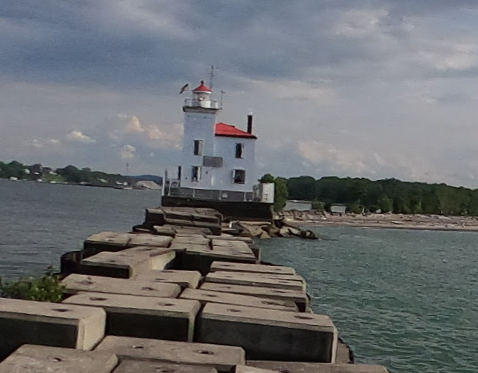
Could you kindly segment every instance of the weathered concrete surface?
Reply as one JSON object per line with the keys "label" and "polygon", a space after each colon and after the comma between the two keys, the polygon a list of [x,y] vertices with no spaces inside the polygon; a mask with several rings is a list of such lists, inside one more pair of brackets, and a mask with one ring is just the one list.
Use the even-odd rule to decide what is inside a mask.
{"label": "weathered concrete surface", "polygon": [[173,227],[169,226],[167,227],[158,225],[154,225],[151,230],[153,234],[165,236],[169,236],[174,238],[176,234],[176,230]]}
{"label": "weathered concrete surface", "polygon": [[108,335],[113,335],[173,340],[180,341],[193,341],[193,336],[196,316],[200,308],[200,302],[191,300],[147,297],[100,293],[81,293],[67,299],[62,303],[104,308],[107,313],[106,331]]}
{"label": "weathered concrete surface", "polygon": [[67,293],[71,294],[75,294],[79,292],[88,292],[111,293],[130,295],[151,297],[168,298],[177,298],[181,291],[180,285],[169,283],[161,283],[149,281],[133,281],[126,279],[109,278],[107,277],[82,275],[78,274],[71,274],[64,279],[62,283],[66,288]]}
{"label": "weathered concrete surface", "polygon": [[354,357],[353,352],[347,344],[346,344],[339,338],[337,346],[336,361],[337,364],[354,364]]}
{"label": "weathered concrete surface", "polygon": [[212,367],[203,366],[199,366],[179,364],[173,364],[157,362],[141,361],[126,360],[121,362],[118,366],[114,371],[114,373],[217,373],[217,370]]}
{"label": "weathered concrete surface", "polygon": [[243,272],[250,273],[282,275],[296,275],[295,269],[291,267],[269,265],[255,264],[230,263],[224,262],[214,262],[211,266],[211,272],[222,271]]}
{"label": "weathered concrete surface", "polygon": [[122,251],[117,254],[123,256],[126,258],[131,258],[133,262],[134,262],[142,258],[144,258],[149,261],[149,269],[162,270],[168,268],[173,264],[176,257],[176,251],[168,248],[153,247],[147,246],[136,246],[138,247],[129,248]]}
{"label": "weathered concrete surface", "polygon": [[149,259],[144,257],[140,257],[133,261],[131,257],[126,257],[117,253],[107,252],[105,251],[82,260],[79,267],[80,274],[102,276],[118,278],[129,278],[144,270],[148,269],[150,265]]}
{"label": "weathered concrete surface", "polygon": [[207,235],[206,238],[212,239],[229,240],[236,241],[240,241],[248,243],[253,243],[253,239],[249,237],[244,237],[228,235],[229,234],[221,234],[220,236],[214,235]]}
{"label": "weathered concrete surface", "polygon": [[[387,369],[385,367],[376,365],[356,364],[331,364],[315,363],[293,362],[269,361],[251,361],[247,360],[247,366],[265,369],[277,372],[304,373],[387,373]],[[245,373],[252,373],[257,372],[252,370],[245,370],[245,368],[241,368],[240,372]]]}
{"label": "weathered concrete surface", "polygon": [[84,248],[88,253],[92,254],[97,253],[103,251],[118,251],[126,248],[131,239],[131,235],[127,233],[104,231],[106,232],[100,232],[89,237],[84,241]]}
{"label": "weathered concrete surface", "polygon": [[185,299],[196,300],[200,302],[204,305],[207,303],[217,303],[233,305],[238,305],[250,307],[263,308],[286,311],[293,312],[297,312],[298,309],[295,303],[290,301],[277,300],[234,294],[197,289],[185,289],[180,296],[181,299]]}
{"label": "weathered concrete surface", "polygon": [[217,211],[213,209],[203,208],[193,208],[183,207],[177,208],[160,207],[162,208],[150,209],[146,209],[145,222],[154,222],[158,225],[164,225],[167,218],[176,219],[194,222],[220,223],[222,219],[222,215]]}
{"label": "weathered concrete surface", "polygon": [[166,236],[162,236],[146,234],[134,234],[136,235],[131,235],[131,239],[128,245],[129,247],[136,246],[149,246],[167,248],[170,244],[173,238]]}
{"label": "weathered concrete surface", "polygon": [[213,254],[218,256],[227,257],[240,258],[246,260],[250,263],[256,263],[257,259],[251,248],[247,247],[231,246],[214,246],[213,249]]}
{"label": "weathered concrete surface", "polygon": [[205,228],[189,227],[185,226],[171,225],[167,225],[167,224],[163,226],[166,227],[170,227],[174,228],[176,233],[176,237],[182,235],[204,235],[204,236],[208,235],[212,235],[211,229]]}
{"label": "weathered concrete surface", "polygon": [[229,273],[240,278],[249,278],[254,277],[268,279],[277,280],[281,280],[296,281],[302,283],[304,286],[304,292],[306,283],[305,279],[301,276],[296,274],[289,274],[291,275],[286,274],[264,273],[241,272],[241,271],[237,272],[231,271],[216,271],[217,273],[221,272],[224,274]]}
{"label": "weathered concrete surface", "polygon": [[276,275],[272,275],[268,276],[265,274],[249,273],[225,271],[216,271],[208,274],[205,278],[205,282],[209,282],[226,284],[250,286],[256,286],[300,291],[305,293],[306,287],[305,281],[282,279],[279,274],[279,278],[273,278],[278,276]]}
{"label": "weathered concrete surface", "polygon": [[144,281],[159,283],[169,283],[176,284],[183,288],[197,288],[200,282],[202,277],[200,272],[196,271],[174,270],[164,270],[160,271],[154,270],[146,270],[139,273],[131,279],[135,280]]}
{"label": "weathered concrete surface", "polygon": [[166,248],[158,248],[142,246],[125,249],[117,252],[102,252],[82,260],[78,270],[81,274],[102,276],[118,278],[129,278],[144,270],[159,269],[163,269],[169,266],[174,260],[176,256],[176,251]]}
{"label": "weathered concrete surface", "polygon": [[201,342],[240,346],[244,348],[248,359],[267,360],[278,360],[301,361],[331,363],[335,362],[335,357],[337,345],[337,330],[328,316],[324,315],[296,313],[238,306],[208,303],[204,308],[200,318],[195,340]]}
{"label": "weathered concrete surface", "polygon": [[220,235],[222,232],[222,228],[220,223],[214,223],[197,221],[193,221],[187,220],[180,218],[173,218],[165,217],[165,225],[170,225],[184,227],[189,227],[207,229],[214,235]]}
{"label": "weathered concrete surface", "polygon": [[211,252],[212,250],[210,246],[209,247],[209,242],[203,242],[195,240],[191,235],[191,240],[188,236],[185,240],[178,239],[174,239],[170,247],[172,249],[178,252],[190,252],[188,251],[197,252]]}
{"label": "weathered concrete surface", "polygon": [[249,244],[241,240],[230,240],[232,239],[227,240],[216,238],[211,240],[211,242],[213,250],[217,247],[228,247],[240,249],[246,249],[246,251],[249,247]]}
{"label": "weathered concrete surface", "polygon": [[188,210],[181,211],[178,209],[170,209],[163,207],[162,208],[152,209],[147,209],[144,223],[141,225],[150,229],[155,226],[159,226],[170,225],[184,227],[203,228],[208,229],[212,234],[219,235],[221,234],[221,223],[222,217],[219,213],[205,210],[201,211],[195,210],[197,211]]}
{"label": "weathered concrete surface", "polygon": [[257,259],[251,249],[247,248],[247,250],[232,249],[228,247],[220,247],[213,251],[207,243],[198,244],[193,241],[192,243],[178,241],[176,244],[175,239],[170,247],[173,248],[178,252],[179,258],[178,264],[181,269],[201,271],[200,272],[204,275],[208,273],[211,265],[214,261],[227,261],[243,263],[256,263]]}
{"label": "weathered concrete surface", "polygon": [[205,282],[200,287],[200,289],[213,291],[230,293],[247,295],[280,300],[292,301],[296,303],[300,312],[305,312],[309,304],[309,300],[306,294],[302,291],[270,288],[255,286],[246,286],[227,284]]}
{"label": "weathered concrete surface", "polygon": [[189,244],[204,245],[208,247],[210,250],[210,239],[205,237],[202,235],[179,235],[173,240],[174,244]]}
{"label": "weathered concrete surface", "polygon": [[60,373],[64,372],[73,373],[111,373],[119,361],[114,354],[96,351],[84,351],[66,348],[40,346],[36,345],[23,345],[1,363],[0,364],[0,373]]}
{"label": "weathered concrete surface", "polygon": [[99,345],[96,350],[108,352],[115,354],[122,360],[136,360],[160,362],[167,362],[175,364],[187,364],[213,367],[221,372],[229,372],[233,369],[235,365],[245,364],[245,353],[242,348],[234,346],[223,346],[211,344],[175,342],[170,341],[134,338],[107,336]]}
{"label": "weathered concrete surface", "polygon": [[82,350],[90,350],[104,337],[106,315],[104,310],[100,308],[86,307],[62,304],[0,298],[0,360],[23,344],[35,344],[60,347],[74,348]]}

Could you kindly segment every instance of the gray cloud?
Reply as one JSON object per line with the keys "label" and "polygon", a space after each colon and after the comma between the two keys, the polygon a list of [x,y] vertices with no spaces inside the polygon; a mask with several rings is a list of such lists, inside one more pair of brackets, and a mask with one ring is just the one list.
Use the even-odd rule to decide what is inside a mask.
{"label": "gray cloud", "polygon": [[[325,174],[431,180],[454,174],[449,180],[458,183],[475,183],[467,176],[478,171],[467,154],[454,150],[470,146],[469,139],[476,135],[472,121],[477,95],[475,91],[478,68],[478,29],[475,24],[478,4],[473,0],[370,0],[358,2],[350,0],[254,1],[137,0],[113,1],[76,0],[67,2],[56,0],[5,0],[0,10],[0,98],[1,118],[0,159],[25,157],[19,160],[52,163],[65,162],[121,171],[126,158],[137,170],[153,172],[177,164],[180,144],[181,100],[177,95],[179,87],[206,77],[211,64],[219,66],[214,87],[226,90],[222,120],[241,125],[247,112],[253,110],[257,116],[255,128],[260,138],[257,155],[259,170],[290,176],[299,173],[320,176]],[[450,157],[444,162],[443,148]]]}

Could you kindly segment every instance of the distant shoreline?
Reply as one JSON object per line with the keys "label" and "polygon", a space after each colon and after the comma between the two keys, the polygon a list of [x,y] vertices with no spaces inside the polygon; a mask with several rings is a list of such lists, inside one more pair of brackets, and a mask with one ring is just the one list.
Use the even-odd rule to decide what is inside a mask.
{"label": "distant shoreline", "polygon": [[382,214],[350,214],[336,215],[317,213],[310,211],[286,211],[283,213],[286,220],[291,223],[317,227],[322,226],[345,226],[371,228],[400,229],[421,230],[449,231],[466,232],[478,232],[478,217],[454,216],[428,215]]}

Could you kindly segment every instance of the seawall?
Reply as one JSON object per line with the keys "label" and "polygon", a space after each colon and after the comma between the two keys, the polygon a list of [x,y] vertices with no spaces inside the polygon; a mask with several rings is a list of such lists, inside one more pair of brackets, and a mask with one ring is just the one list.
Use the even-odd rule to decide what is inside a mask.
{"label": "seawall", "polygon": [[264,373],[277,371],[286,372],[385,373],[386,369],[380,366],[355,364],[347,346],[342,343],[334,323],[328,316],[314,313],[310,306],[306,283],[294,268],[262,264],[260,250],[249,237],[237,237],[224,232],[220,214],[210,209],[159,209],[147,215],[144,223],[133,232],[101,232],[86,239],[83,250],[63,255],[62,272],[66,295],[61,304],[5,299],[0,299],[0,332],[3,338],[0,344],[0,373],[29,368],[29,372],[43,372],[49,369],[63,369],[72,372],[211,372]]}

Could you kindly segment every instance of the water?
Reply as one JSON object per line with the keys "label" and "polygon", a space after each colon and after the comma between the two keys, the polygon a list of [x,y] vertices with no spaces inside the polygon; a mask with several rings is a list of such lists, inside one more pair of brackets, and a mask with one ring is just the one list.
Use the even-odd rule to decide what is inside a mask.
{"label": "water", "polygon": [[129,231],[133,225],[140,224],[144,219],[144,208],[159,206],[160,198],[158,191],[121,190],[79,186],[48,184],[20,181],[0,180],[0,277],[9,279],[44,272],[49,265],[59,267],[61,254],[70,251],[80,249],[85,238],[100,231]]}
{"label": "water", "polygon": [[385,365],[393,372],[435,372],[476,373],[478,365],[477,349],[478,345],[478,259],[476,252],[478,233],[415,231],[342,227],[321,227],[314,230],[326,240],[316,241],[274,239],[260,242],[264,260],[295,267],[307,280],[314,310],[331,316],[343,337],[351,346],[358,357],[358,361]]}
{"label": "water", "polygon": [[[414,231],[340,227],[323,227],[315,229],[324,240],[273,239],[259,242],[265,260],[294,267],[307,279],[315,310],[330,315],[344,338],[354,349],[358,361],[386,365],[392,372],[409,373],[476,372],[478,364],[477,348],[478,326],[478,258],[475,254],[478,233]],[[103,230],[126,231],[143,221],[145,207],[156,207],[159,203],[158,191],[130,191],[0,180],[0,276],[10,278],[43,272],[49,265],[58,265],[62,253],[80,248],[82,243],[87,236]]]}

